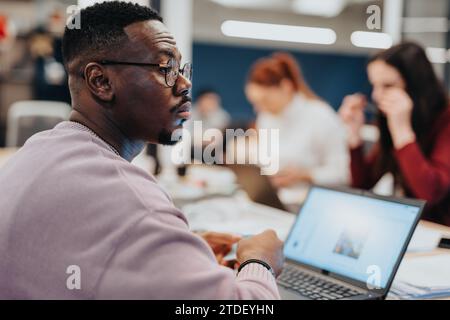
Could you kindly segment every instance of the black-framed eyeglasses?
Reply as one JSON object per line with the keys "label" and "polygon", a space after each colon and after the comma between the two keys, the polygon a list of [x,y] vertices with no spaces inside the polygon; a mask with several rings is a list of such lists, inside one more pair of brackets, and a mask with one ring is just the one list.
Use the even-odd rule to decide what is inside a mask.
{"label": "black-framed eyeglasses", "polygon": [[174,87],[180,73],[184,77],[190,81],[192,80],[192,76],[193,70],[192,63],[185,63],[181,69],[179,64],[174,58],[170,58],[168,62],[160,64],[152,63],[129,62],[108,60],[103,60],[99,61],[100,64],[105,65],[129,65],[147,67],[157,67],[164,72],[166,85],[169,87]]}

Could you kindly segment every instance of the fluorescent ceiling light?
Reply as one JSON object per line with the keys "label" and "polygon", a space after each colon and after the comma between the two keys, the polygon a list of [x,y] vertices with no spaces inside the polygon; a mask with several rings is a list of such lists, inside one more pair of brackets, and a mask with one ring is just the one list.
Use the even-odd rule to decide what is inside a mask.
{"label": "fluorescent ceiling light", "polygon": [[271,0],[211,0],[211,1],[226,7],[234,7],[255,8],[260,8],[273,7],[277,5],[277,1]]}
{"label": "fluorescent ceiling light", "polygon": [[369,48],[386,49],[392,46],[393,41],[390,35],[385,33],[358,31],[354,31],[351,36],[351,40],[352,44],[358,47]]}
{"label": "fluorescent ceiling light", "polygon": [[222,23],[221,28],[223,34],[227,36],[254,39],[303,43],[320,44],[329,45],[336,42],[336,33],[331,29],[284,25],[239,21],[229,20]]}
{"label": "fluorescent ceiling light", "polygon": [[448,49],[442,48],[427,47],[426,49],[426,53],[428,58],[432,63],[443,64],[447,63],[449,60],[450,53]]}
{"label": "fluorescent ceiling light", "polygon": [[347,0],[294,0],[292,3],[292,9],[297,13],[308,15],[311,15],[327,17],[334,17],[339,15],[343,10],[347,4]]}

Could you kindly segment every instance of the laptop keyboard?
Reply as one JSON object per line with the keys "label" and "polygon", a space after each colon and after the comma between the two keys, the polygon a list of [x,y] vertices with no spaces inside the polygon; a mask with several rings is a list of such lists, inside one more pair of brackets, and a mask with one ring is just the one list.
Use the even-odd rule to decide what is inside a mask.
{"label": "laptop keyboard", "polygon": [[308,298],[316,300],[334,300],[352,297],[362,293],[335,283],[302,271],[290,265],[285,265],[284,270],[278,278],[277,281],[281,286],[295,291]]}

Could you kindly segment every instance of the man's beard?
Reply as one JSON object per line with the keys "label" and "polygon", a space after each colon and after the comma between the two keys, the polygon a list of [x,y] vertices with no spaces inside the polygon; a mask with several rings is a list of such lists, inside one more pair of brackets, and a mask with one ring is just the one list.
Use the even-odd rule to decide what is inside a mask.
{"label": "man's beard", "polygon": [[181,142],[182,137],[181,135],[177,137],[174,137],[172,133],[168,130],[164,129],[162,129],[159,134],[158,137],[158,143],[164,145],[171,146],[177,144],[180,140]]}
{"label": "man's beard", "polygon": [[176,127],[181,127],[181,129],[176,129],[172,132],[164,128],[159,132],[158,137],[158,142],[159,144],[171,146],[176,144],[182,140],[182,136],[183,126],[187,119],[181,119],[176,116],[181,107],[187,102],[191,101],[191,96],[184,96],[183,100],[175,106],[171,108],[170,113],[176,117],[173,124]]}

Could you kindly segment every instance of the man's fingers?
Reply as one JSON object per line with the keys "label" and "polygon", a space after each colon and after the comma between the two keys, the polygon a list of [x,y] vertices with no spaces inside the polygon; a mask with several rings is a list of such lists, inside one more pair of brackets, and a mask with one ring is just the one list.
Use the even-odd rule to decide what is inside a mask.
{"label": "man's fingers", "polygon": [[229,268],[234,269],[236,268],[237,260],[235,259],[231,260],[222,260],[222,262],[220,264]]}
{"label": "man's fingers", "polygon": [[240,240],[242,237],[239,235],[224,233],[214,233],[213,238],[214,236],[214,241],[226,244],[232,244]]}
{"label": "man's fingers", "polygon": [[217,246],[217,250],[215,251],[219,252],[225,256],[226,255],[232,250],[232,245],[230,244],[222,244],[224,245]]}
{"label": "man's fingers", "polygon": [[238,241],[242,238],[240,235],[226,233],[214,232],[207,232],[204,236],[204,237],[207,241],[211,243],[224,244],[232,244]]}

